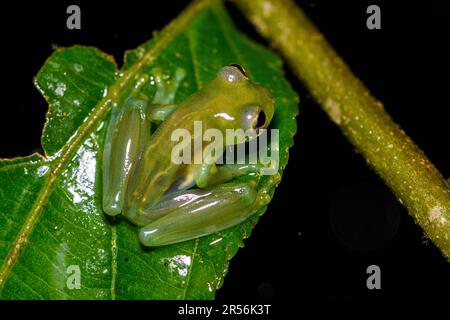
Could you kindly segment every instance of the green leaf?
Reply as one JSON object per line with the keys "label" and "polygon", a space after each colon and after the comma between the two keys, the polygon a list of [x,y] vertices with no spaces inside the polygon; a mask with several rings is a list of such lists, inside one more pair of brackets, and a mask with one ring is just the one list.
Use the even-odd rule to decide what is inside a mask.
{"label": "green leaf", "polygon": [[[270,51],[248,39],[235,28],[222,5],[216,1],[197,1],[189,7],[154,38],[135,50],[127,52],[124,66],[119,73],[112,58],[94,48],[77,46],[57,49],[46,62],[36,77],[36,84],[50,105],[42,139],[45,157],[35,154],[28,157],[0,161],[0,298],[5,299],[211,299],[222,284],[228,269],[228,261],[236,254],[258,219],[258,214],[245,223],[213,235],[173,245],[152,249],[141,247],[137,237],[137,228],[125,221],[108,221],[101,209],[101,168],[102,146],[111,106],[125,99],[139,79],[157,66],[170,76],[177,67],[185,68],[187,75],[177,93],[175,101],[181,101],[211,79],[219,68],[226,64],[237,63],[244,65],[253,80],[270,87],[276,97],[276,113],[271,127],[280,128],[280,173],[287,163],[289,147],[293,145],[293,136],[296,131],[297,97],[283,76],[281,60]],[[73,271],[69,266],[78,266],[81,274],[79,289],[73,288]]]}

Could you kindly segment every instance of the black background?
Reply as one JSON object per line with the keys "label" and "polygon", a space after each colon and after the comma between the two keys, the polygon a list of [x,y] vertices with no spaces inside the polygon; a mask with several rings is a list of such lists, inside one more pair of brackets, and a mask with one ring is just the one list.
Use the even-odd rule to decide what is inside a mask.
{"label": "black background", "polygon": [[[430,241],[424,238],[421,230],[357,153],[297,80],[286,72],[301,100],[297,137],[284,177],[268,210],[261,218],[252,235],[232,261],[223,288],[217,292],[217,299],[258,298],[400,298],[437,295],[442,297],[450,295],[450,280],[449,265]],[[442,0],[426,1],[416,4],[406,1],[342,1],[307,0],[298,2],[356,74],[383,103],[390,114],[425,152],[445,177],[450,177],[448,112],[449,104],[448,84],[449,52],[445,45],[448,41],[448,18],[450,14],[450,4]],[[165,1],[166,7],[154,1],[128,2],[123,3],[66,1],[30,3],[18,1],[9,7],[2,7],[0,36],[2,47],[1,69],[2,73],[0,127],[0,157],[24,156],[40,149],[40,137],[47,105],[31,81],[52,51],[52,44],[67,46],[78,44],[95,46],[114,56],[120,65],[124,51],[137,46],[149,38],[153,30],[160,29],[184,8],[188,1]],[[66,30],[66,9],[69,4],[79,4],[82,14],[82,30]],[[369,4],[379,4],[382,12],[382,30],[366,29],[366,9]],[[366,286],[366,268],[373,263],[381,267],[381,290],[368,290]],[[259,41],[264,42],[230,4],[233,17],[242,30]]]}

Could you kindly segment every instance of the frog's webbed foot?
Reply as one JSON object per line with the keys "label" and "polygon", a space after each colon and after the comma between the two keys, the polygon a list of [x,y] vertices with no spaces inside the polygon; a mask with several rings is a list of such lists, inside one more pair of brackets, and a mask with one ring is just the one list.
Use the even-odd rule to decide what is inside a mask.
{"label": "frog's webbed foot", "polygon": [[267,205],[268,205],[271,200],[271,196],[270,194],[276,186],[280,183],[281,179],[281,175],[278,171],[276,173],[270,176],[259,186],[258,191],[258,197],[255,206],[258,210],[263,207]]}
{"label": "frog's webbed foot", "polygon": [[280,174],[276,174],[267,179],[265,183],[256,191],[256,182],[242,183],[227,183],[218,185],[209,189],[200,189],[188,190],[175,195],[171,200],[167,200],[166,204],[173,208],[169,213],[141,228],[139,235],[141,243],[146,246],[161,246],[184,241],[208,235],[231,227],[244,221],[269,203],[271,190],[280,182]]}

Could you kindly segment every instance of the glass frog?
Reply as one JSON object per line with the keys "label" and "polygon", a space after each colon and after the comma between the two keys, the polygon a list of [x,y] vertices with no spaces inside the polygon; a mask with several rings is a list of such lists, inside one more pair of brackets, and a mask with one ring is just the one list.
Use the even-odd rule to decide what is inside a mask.
{"label": "glass frog", "polygon": [[[243,68],[238,65],[229,65],[221,68],[213,79],[178,105],[172,104],[178,86],[186,73],[178,68],[169,86],[165,84],[159,73],[151,79],[156,81],[157,91],[151,103],[144,95],[136,94],[114,107],[104,146],[103,159],[103,210],[110,216],[123,215],[135,225],[140,226],[139,239],[144,246],[162,246],[208,235],[236,225],[244,221],[270,201],[268,193],[281,180],[278,173],[270,177],[269,182],[257,190],[255,181],[239,182],[232,180],[240,175],[258,172],[262,164],[216,164],[217,160],[230,145],[220,146],[222,153],[218,152],[210,159],[201,163],[173,163],[172,152],[178,141],[172,141],[172,132],[183,127],[189,134],[189,139],[195,140],[194,122],[201,121],[204,130],[211,128],[218,130],[225,136],[227,129],[254,130],[256,138],[259,129],[267,128],[274,114],[274,99],[270,89],[249,80]],[[216,146],[217,141],[212,141],[199,147],[193,146],[192,154]],[[246,141],[235,141],[236,145]]]}

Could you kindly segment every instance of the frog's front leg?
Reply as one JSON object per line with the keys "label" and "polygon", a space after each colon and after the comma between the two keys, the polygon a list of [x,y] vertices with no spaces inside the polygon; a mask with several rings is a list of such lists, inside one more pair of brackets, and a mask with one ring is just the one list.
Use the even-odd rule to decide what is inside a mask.
{"label": "frog's front leg", "polygon": [[153,123],[154,122],[158,123],[164,121],[177,107],[177,105],[173,104],[164,105],[162,104],[150,104],[148,107],[147,114]]}
{"label": "frog's front leg", "polygon": [[[213,153],[207,152],[206,161],[203,163],[195,165],[194,174],[194,180],[196,185],[200,188],[206,188],[230,181],[235,178],[246,174],[265,175],[265,172],[278,172],[278,163],[273,160],[263,164],[259,159],[255,163],[251,161],[247,161],[247,163],[242,164],[236,163],[220,165],[216,165],[219,158],[226,157],[226,154],[220,155],[210,155]],[[257,150],[252,150],[248,155],[257,158]],[[210,149],[214,149],[213,144]],[[226,152],[230,152],[227,148]]]}
{"label": "frog's front leg", "polygon": [[194,172],[194,180],[196,185],[200,188],[205,188],[213,186],[230,181],[235,178],[243,175],[252,173],[256,174],[260,171],[263,166],[260,164],[234,164],[218,165],[214,164],[202,164],[196,165]]}
{"label": "frog's front leg", "polygon": [[270,200],[269,192],[280,182],[280,175],[277,173],[269,178],[266,183],[257,190],[254,182],[246,183],[227,183],[218,185],[209,189],[196,189],[175,193],[169,198],[164,199],[153,210],[168,210],[164,216],[141,228],[139,235],[141,243],[146,246],[160,246],[185,241],[214,233],[228,228],[243,222],[260,209],[268,204]]}

